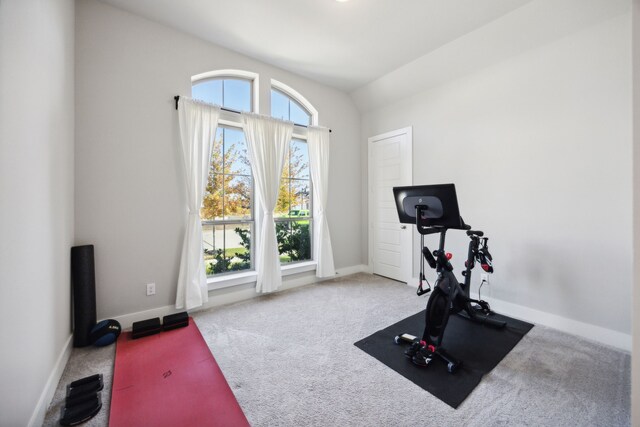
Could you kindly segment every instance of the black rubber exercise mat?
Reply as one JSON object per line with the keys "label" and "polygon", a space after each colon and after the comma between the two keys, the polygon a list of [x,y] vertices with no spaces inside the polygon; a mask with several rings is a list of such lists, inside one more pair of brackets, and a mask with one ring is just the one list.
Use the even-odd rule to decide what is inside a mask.
{"label": "black rubber exercise mat", "polygon": [[421,367],[414,364],[403,354],[410,344],[398,345],[394,343],[395,336],[406,333],[421,337],[425,322],[425,310],[400,321],[355,343],[356,346],[454,408],[458,407],[479,383],[483,375],[491,371],[514,347],[533,326],[529,323],[496,314],[493,318],[506,321],[508,325],[503,329],[495,329],[475,323],[456,315],[450,316],[442,346],[450,354],[463,362],[462,367],[453,374],[448,373],[445,363],[436,357],[428,367]]}

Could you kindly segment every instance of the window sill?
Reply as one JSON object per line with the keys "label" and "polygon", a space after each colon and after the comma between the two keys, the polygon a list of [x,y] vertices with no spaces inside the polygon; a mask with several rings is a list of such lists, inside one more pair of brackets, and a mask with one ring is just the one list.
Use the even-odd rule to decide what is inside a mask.
{"label": "window sill", "polygon": [[[238,273],[226,275],[220,277],[211,277],[207,279],[208,291],[251,283],[255,283],[257,279],[257,274],[254,270],[249,272]],[[309,271],[315,271],[317,263],[314,261],[309,261],[286,265],[281,267],[282,276],[284,277]]]}
{"label": "window sill", "polygon": [[253,282],[256,282],[257,274],[254,270],[249,272],[239,273],[225,275],[221,277],[211,277],[207,278],[208,289],[209,291],[217,289],[228,288],[226,287],[236,286]]}
{"label": "window sill", "polygon": [[307,262],[302,262],[286,265],[281,267],[282,275],[284,277],[286,276],[315,270],[317,263],[314,261],[305,261]]}

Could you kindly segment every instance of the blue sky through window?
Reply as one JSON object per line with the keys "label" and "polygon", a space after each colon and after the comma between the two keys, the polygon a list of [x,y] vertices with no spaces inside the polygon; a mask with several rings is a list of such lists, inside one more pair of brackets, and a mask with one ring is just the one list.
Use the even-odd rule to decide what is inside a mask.
{"label": "blue sky through window", "polygon": [[226,165],[225,169],[225,173],[229,173],[247,175],[252,175],[247,157],[247,150],[244,132],[240,129],[225,127],[224,130],[224,148],[225,152],[230,152],[237,153],[233,156],[238,158],[230,165]]}
{"label": "blue sky through window", "polygon": [[222,86],[222,80],[208,80],[200,83],[194,84],[192,87],[192,97],[195,99],[222,106],[223,105]]}
{"label": "blue sky through window", "polygon": [[197,83],[192,86],[192,98],[219,105],[226,108],[238,111],[252,111],[251,104],[251,81],[240,79],[212,79]]}
{"label": "blue sky through window", "polygon": [[307,126],[311,124],[311,116],[302,106],[288,96],[277,90],[271,89],[271,117],[278,118],[285,120],[289,120],[297,124]]}
{"label": "blue sky through window", "polygon": [[278,91],[272,90],[271,93],[271,117],[277,118],[285,120],[289,120],[289,99],[284,95]]}
{"label": "blue sky through window", "polygon": [[290,120],[297,124],[307,125],[306,126],[310,125],[310,115],[298,104],[290,99]]}
{"label": "blue sky through window", "polygon": [[251,112],[251,84],[248,80],[225,79],[223,85],[223,95],[224,107],[238,111],[244,111]]}

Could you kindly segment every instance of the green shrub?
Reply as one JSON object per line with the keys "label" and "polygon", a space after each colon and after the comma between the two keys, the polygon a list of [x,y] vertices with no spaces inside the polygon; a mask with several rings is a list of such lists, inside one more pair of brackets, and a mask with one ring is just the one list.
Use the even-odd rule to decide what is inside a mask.
{"label": "green shrub", "polygon": [[310,234],[310,226],[307,220],[303,222],[280,222],[276,223],[276,232],[278,243],[279,255],[288,257],[292,261],[299,261],[311,259]]}

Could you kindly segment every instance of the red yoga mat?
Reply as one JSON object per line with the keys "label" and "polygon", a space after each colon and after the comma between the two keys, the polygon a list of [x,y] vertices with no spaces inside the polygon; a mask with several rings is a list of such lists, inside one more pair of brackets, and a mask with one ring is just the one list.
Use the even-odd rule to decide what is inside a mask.
{"label": "red yoga mat", "polygon": [[249,426],[248,422],[224,376],[210,351],[194,321],[190,318],[188,327],[133,340],[130,332],[122,333],[117,342],[109,424],[110,427],[143,426]]}

